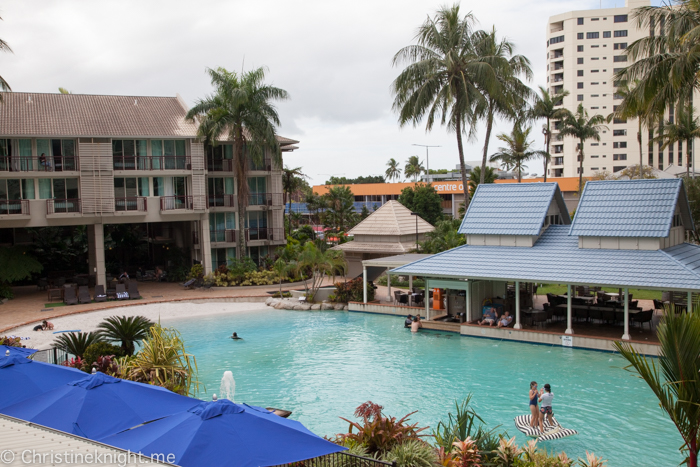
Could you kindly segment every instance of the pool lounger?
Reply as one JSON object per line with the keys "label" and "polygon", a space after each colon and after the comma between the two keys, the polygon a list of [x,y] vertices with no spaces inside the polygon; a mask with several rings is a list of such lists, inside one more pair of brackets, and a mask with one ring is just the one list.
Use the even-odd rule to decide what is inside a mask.
{"label": "pool lounger", "polygon": [[554,417],[553,419],[554,425],[549,425],[546,419],[544,421],[544,426],[545,430],[543,434],[538,428],[534,428],[530,426],[531,415],[523,415],[515,417],[515,425],[518,430],[530,437],[537,438],[537,441],[545,441],[558,439],[578,434],[578,432],[574,430],[561,427],[561,426]]}

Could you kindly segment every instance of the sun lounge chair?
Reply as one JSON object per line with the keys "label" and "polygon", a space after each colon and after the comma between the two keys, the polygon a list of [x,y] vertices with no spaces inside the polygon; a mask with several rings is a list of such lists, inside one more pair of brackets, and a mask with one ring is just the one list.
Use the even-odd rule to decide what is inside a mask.
{"label": "sun lounge chair", "polygon": [[128,289],[129,297],[132,299],[138,299],[142,298],[138,290],[137,282],[132,280],[128,284]]}
{"label": "sun lounge chair", "polygon": [[78,303],[78,299],[76,298],[75,291],[72,287],[68,287],[64,289],[64,302],[68,305],[73,305]]}
{"label": "sun lounge chair", "polygon": [[78,299],[79,303],[91,303],[92,300],[90,296],[89,291],[87,286],[80,286],[78,292]]}
{"label": "sun lounge chair", "polygon": [[104,287],[103,285],[97,285],[95,286],[94,297],[94,301],[97,302],[103,302],[107,301],[107,296],[105,292]]}
{"label": "sun lounge chair", "polygon": [[194,287],[196,281],[195,279],[191,279],[181,284],[180,285],[187,289],[190,289]]}
{"label": "sun lounge chair", "polygon": [[123,284],[117,284],[116,287],[116,296],[117,300],[124,300],[129,299],[129,294],[126,290],[126,286]]}

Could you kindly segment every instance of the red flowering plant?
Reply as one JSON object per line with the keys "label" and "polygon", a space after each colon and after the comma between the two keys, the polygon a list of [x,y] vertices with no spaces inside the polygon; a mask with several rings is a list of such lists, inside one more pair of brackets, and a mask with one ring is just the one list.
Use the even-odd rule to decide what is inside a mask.
{"label": "red flowering plant", "polygon": [[61,365],[78,369],[82,369],[84,362],[81,357],[75,357],[77,358],[72,358],[69,360],[64,361]]}

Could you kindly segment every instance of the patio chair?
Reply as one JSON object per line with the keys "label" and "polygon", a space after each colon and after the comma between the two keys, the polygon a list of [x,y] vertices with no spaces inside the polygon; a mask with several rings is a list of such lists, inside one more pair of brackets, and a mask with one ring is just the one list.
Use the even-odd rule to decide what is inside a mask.
{"label": "patio chair", "polygon": [[543,326],[546,322],[548,318],[547,319],[547,314],[546,312],[544,313],[533,313],[531,314],[533,322],[534,325],[538,326],[542,325]]}
{"label": "patio chair", "polygon": [[195,279],[191,279],[179,285],[183,286],[186,289],[192,289],[194,286],[196,281]]}
{"label": "patio chair", "polygon": [[602,310],[601,309],[602,318],[606,323],[610,323],[615,321],[615,312],[613,309],[607,308]]}
{"label": "patio chair", "polygon": [[632,317],[633,322],[639,323],[642,328],[644,323],[649,323],[649,329],[652,330],[652,322],[654,310],[650,309],[634,314]]}
{"label": "patio chair", "polygon": [[64,303],[67,305],[73,305],[78,304],[78,300],[75,294],[75,290],[71,287],[66,287],[68,288],[64,288]]}
{"label": "patio chair", "polygon": [[124,300],[129,299],[129,294],[126,290],[126,286],[123,284],[117,284],[116,287],[116,296],[117,300]]}
{"label": "patio chair", "polygon": [[420,306],[422,306],[424,303],[424,294],[422,293],[418,293],[418,294],[414,296],[414,304]]}
{"label": "patio chair", "polygon": [[104,286],[102,285],[97,285],[95,286],[94,297],[94,301],[97,302],[103,302],[107,301],[107,294],[105,293]]}
{"label": "patio chair", "polygon": [[78,292],[78,299],[79,303],[83,304],[84,303],[91,303],[92,300],[87,286],[80,286]]}
{"label": "patio chair", "polygon": [[61,287],[66,284],[66,280],[64,277],[60,277],[56,279],[55,284],[57,287]]}
{"label": "patio chair", "polygon": [[574,308],[572,311],[573,318],[584,321],[588,320],[588,310],[586,309],[578,308]]}
{"label": "patio chair", "polygon": [[63,297],[61,288],[49,288],[48,291],[47,298],[49,303],[51,303],[55,301],[62,301]]}
{"label": "patio chair", "polygon": [[128,293],[130,298],[133,299],[138,299],[142,298],[138,290],[138,288],[137,281],[133,280],[128,283]]}
{"label": "patio chair", "polygon": [[601,310],[596,307],[590,307],[588,312],[588,316],[591,321],[595,320],[602,321],[603,319],[603,315],[602,310]]}
{"label": "patio chair", "polygon": [[397,290],[398,291],[394,291],[394,304],[398,304],[400,300],[399,301],[400,294],[401,296],[401,291]]}
{"label": "patio chair", "polygon": [[399,297],[399,305],[403,305],[408,306],[408,298],[409,298],[408,294],[400,294]]}
{"label": "patio chair", "polygon": [[42,278],[37,281],[37,287],[41,290],[46,290],[48,287],[48,281],[46,278]]}

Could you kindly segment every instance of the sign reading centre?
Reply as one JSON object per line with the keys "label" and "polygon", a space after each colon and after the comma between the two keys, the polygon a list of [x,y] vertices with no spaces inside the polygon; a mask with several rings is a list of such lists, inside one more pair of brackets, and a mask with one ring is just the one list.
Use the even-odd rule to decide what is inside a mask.
{"label": "sign reading centre", "polygon": [[463,184],[458,182],[440,182],[438,183],[432,182],[432,185],[438,193],[449,194],[459,194],[463,193]]}

